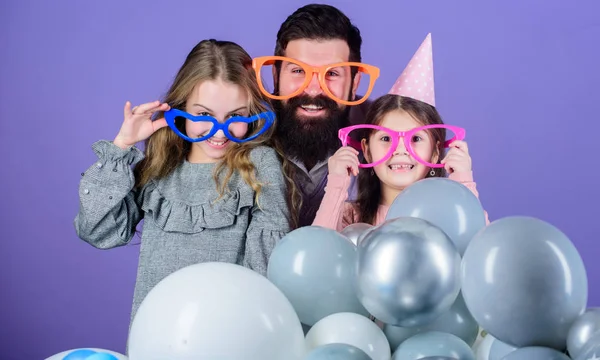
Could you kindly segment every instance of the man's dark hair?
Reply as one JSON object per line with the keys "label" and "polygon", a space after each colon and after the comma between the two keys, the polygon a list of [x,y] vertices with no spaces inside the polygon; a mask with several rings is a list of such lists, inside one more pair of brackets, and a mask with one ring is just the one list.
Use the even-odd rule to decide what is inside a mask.
{"label": "man's dark hair", "polygon": [[314,40],[329,40],[338,39],[346,41],[350,50],[349,61],[354,62],[361,62],[361,52],[362,38],[358,29],[343,12],[333,6],[322,4],[309,4],[298,9],[283,22],[277,34],[275,53],[276,56],[284,56],[286,47],[290,41],[303,39]]}

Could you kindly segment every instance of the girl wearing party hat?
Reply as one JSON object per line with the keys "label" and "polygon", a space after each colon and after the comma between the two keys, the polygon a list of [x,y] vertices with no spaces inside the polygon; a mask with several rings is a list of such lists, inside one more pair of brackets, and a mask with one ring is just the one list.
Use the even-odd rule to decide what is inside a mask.
{"label": "girl wearing party hat", "polygon": [[[388,94],[377,99],[370,107],[364,124],[347,127],[340,130],[339,136],[343,146],[328,161],[329,172],[326,193],[312,225],[325,227],[342,231],[346,226],[356,223],[378,225],[384,221],[389,207],[400,192],[415,182],[428,177],[448,177],[465,185],[478,197],[468,147],[464,139],[465,132],[462,128],[444,124],[435,107],[431,34],[429,34],[411,60]],[[351,176],[358,176],[358,196],[355,202],[346,202]],[[359,159],[359,152],[361,148],[364,159]],[[449,149],[444,156],[445,148]]]}

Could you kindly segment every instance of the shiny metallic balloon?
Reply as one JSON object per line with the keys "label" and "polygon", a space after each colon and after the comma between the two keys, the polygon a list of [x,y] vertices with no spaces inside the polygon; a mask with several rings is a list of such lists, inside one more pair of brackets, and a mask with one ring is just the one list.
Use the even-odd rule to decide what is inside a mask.
{"label": "shiny metallic balloon", "polygon": [[446,234],[428,221],[416,218],[406,217],[389,220],[368,232],[357,248],[358,253],[357,276],[357,295],[362,304],[371,314],[384,323],[396,326],[414,326],[423,325],[431,322],[450,309],[460,292],[460,265],[461,259],[455,246]]}
{"label": "shiny metallic balloon", "polygon": [[420,360],[430,357],[441,359],[447,358],[461,360],[475,360],[475,355],[470,347],[463,341],[454,335],[442,332],[435,331],[431,331],[418,334],[411,337],[402,343],[395,351],[391,360]]}
{"label": "shiny metallic balloon", "polygon": [[373,228],[373,226],[369,224],[363,223],[356,223],[348,226],[344,228],[340,233],[345,236],[351,240],[354,245],[358,245],[359,242],[365,234],[369,229]]}
{"label": "shiny metallic balloon", "polygon": [[450,309],[432,322],[421,326],[401,327],[393,326],[385,324],[383,330],[390,343],[391,348],[394,350],[405,340],[419,333],[430,331],[438,331],[452,334],[462,339],[467,345],[472,346],[477,338],[479,330],[479,326],[468,310],[460,293]]}
{"label": "shiny metallic balloon", "polygon": [[600,332],[595,332],[589,339],[586,344],[582,347],[577,356],[570,354],[573,360],[596,360],[600,359]]}
{"label": "shiny metallic balloon", "polygon": [[[576,358],[579,354],[584,346],[594,334],[600,332],[600,308],[589,308],[582,315],[578,317],[571,327],[568,334],[567,341],[567,348],[571,357]],[[598,356],[600,356],[599,352]]]}

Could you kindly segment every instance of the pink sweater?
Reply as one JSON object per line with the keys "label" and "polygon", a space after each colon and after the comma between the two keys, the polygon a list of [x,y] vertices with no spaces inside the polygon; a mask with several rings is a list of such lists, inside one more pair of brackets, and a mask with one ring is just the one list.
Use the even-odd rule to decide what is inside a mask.
{"label": "pink sweater", "polygon": [[[348,197],[348,190],[350,183],[350,176],[342,176],[333,174],[329,174],[324,196],[318,211],[312,225],[333,229],[339,232],[343,230],[346,226],[359,222],[359,214],[353,204],[346,201]],[[473,180],[473,176],[471,171],[463,173],[454,173],[449,175],[449,179],[462,183],[478,197],[479,195],[476,189],[476,184]],[[378,225],[385,221],[389,206],[384,205],[380,205],[373,225]],[[486,223],[489,223],[487,212],[485,212]]]}

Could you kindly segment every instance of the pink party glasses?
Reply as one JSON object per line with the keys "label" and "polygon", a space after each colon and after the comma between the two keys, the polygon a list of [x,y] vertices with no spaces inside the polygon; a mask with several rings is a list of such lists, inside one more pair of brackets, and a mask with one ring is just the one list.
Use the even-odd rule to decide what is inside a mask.
{"label": "pink party glasses", "polygon": [[375,154],[378,158],[371,159],[371,162],[359,164],[360,168],[368,168],[376,166],[391,158],[398,148],[400,144],[400,138],[402,138],[404,147],[410,156],[421,164],[431,168],[441,168],[445,165],[429,163],[429,159],[421,159],[419,153],[425,152],[429,153],[434,141],[433,132],[439,132],[439,137],[445,139],[444,148],[448,148],[451,143],[455,141],[464,139],[466,133],[465,129],[458,127],[449,125],[441,124],[428,125],[419,127],[406,131],[398,131],[375,125],[364,124],[346,127],[339,130],[338,136],[342,143],[342,146],[351,146],[357,150],[362,151],[361,141],[368,138],[372,156]]}

